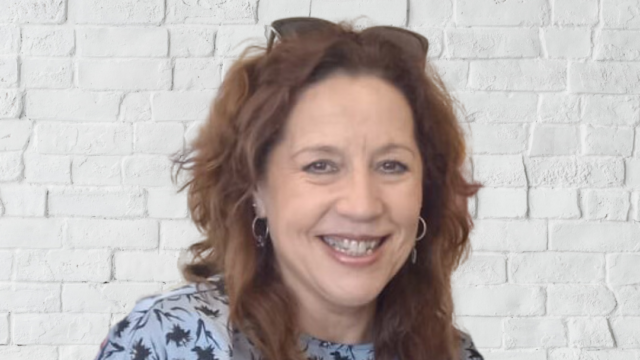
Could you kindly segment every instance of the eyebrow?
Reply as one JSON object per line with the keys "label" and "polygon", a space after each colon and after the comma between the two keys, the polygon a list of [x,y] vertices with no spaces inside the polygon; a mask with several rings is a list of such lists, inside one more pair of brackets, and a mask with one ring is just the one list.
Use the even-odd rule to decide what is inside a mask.
{"label": "eyebrow", "polygon": [[[332,155],[338,155],[341,153],[338,148],[330,145],[319,145],[306,147],[296,151],[293,155],[294,158],[301,154],[307,152],[311,152],[324,153]],[[390,143],[376,150],[374,153],[375,156],[396,150],[404,150],[408,152],[415,157],[415,153],[413,149],[407,146],[401,144],[395,143]]]}

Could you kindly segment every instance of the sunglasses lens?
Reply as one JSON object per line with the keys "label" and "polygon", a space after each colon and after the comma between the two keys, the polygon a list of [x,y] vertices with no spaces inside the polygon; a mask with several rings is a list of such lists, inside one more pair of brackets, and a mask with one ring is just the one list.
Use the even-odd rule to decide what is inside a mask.
{"label": "sunglasses lens", "polygon": [[373,35],[386,40],[395,44],[407,52],[408,55],[416,59],[424,60],[428,51],[428,43],[427,39],[418,34],[406,30],[390,27],[383,26],[379,27],[375,27],[369,28],[364,31],[368,36]]}

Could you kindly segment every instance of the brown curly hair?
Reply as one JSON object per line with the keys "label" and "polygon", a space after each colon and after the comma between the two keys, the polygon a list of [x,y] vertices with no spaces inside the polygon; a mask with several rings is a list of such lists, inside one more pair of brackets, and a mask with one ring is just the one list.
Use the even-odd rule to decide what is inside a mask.
{"label": "brown curly hair", "polygon": [[263,175],[271,148],[278,142],[289,113],[296,102],[297,96],[307,87],[338,71],[353,75],[376,75],[399,89],[407,99],[412,109],[416,139],[423,163],[423,194],[421,215],[430,226],[426,239],[417,243],[418,263],[404,265],[378,296],[374,325],[374,345],[376,359],[456,359],[459,355],[460,334],[453,325],[453,305],[450,280],[453,271],[467,254],[472,220],[467,207],[467,199],[476,193],[479,186],[466,180],[462,171],[466,155],[463,134],[454,113],[454,102],[437,74],[428,63],[425,69],[407,58],[397,45],[373,35],[366,36],[348,24],[340,23],[335,29],[284,39],[268,52],[261,46],[250,46],[229,70],[215,99],[208,119],[188,152],[177,162],[179,171],[186,170],[189,207],[192,219],[205,236],[204,240],[189,247],[195,259],[184,268],[185,279],[198,282],[215,274],[223,274],[229,299],[231,324],[247,336],[266,359],[302,360],[303,355],[298,347],[299,330],[296,324],[296,305],[291,294],[281,281],[271,245],[258,250],[251,228],[255,215],[252,205],[253,190]]}

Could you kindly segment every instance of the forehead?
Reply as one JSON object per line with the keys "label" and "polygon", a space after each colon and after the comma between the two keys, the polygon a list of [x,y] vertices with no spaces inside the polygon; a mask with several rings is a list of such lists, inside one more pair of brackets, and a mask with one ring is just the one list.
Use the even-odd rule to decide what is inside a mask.
{"label": "forehead", "polygon": [[407,141],[413,138],[413,115],[409,104],[403,94],[389,82],[372,75],[351,76],[339,73],[309,87],[301,94],[288,119],[284,137],[300,146],[314,139],[323,138],[334,141],[347,140],[356,140],[355,137],[364,137],[374,141]]}

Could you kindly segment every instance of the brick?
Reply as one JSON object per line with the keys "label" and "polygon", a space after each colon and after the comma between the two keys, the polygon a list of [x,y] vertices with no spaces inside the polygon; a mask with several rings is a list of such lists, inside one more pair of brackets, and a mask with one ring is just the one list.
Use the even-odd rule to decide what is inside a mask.
{"label": "brick", "polygon": [[151,154],[165,154],[169,155],[174,154],[183,149],[184,143],[183,138],[184,128],[181,123],[141,123],[134,126],[134,138],[135,136],[134,148],[135,152]]}
{"label": "brick", "polygon": [[453,9],[453,5],[452,0],[410,0],[409,3],[408,26],[410,27],[429,26],[440,27],[452,21]]}
{"label": "brick", "polygon": [[0,181],[12,181],[20,179],[22,175],[23,170],[23,166],[22,157],[20,152],[2,152],[0,155]]}
{"label": "brick", "polygon": [[610,187],[621,186],[624,182],[624,161],[620,158],[592,157],[579,157],[577,163],[577,176],[578,184],[590,187]]}
{"label": "brick", "polygon": [[460,92],[456,94],[456,98],[464,105],[466,121],[471,121],[491,123],[528,123],[536,121],[537,107],[537,95],[530,93],[512,93],[490,92]]}
{"label": "brick", "polygon": [[550,58],[586,58],[590,56],[591,52],[591,28],[544,28],[544,40],[547,53]]}
{"label": "brick", "polygon": [[625,159],[626,179],[626,185],[631,188],[636,189],[640,189],[640,159]]}
{"label": "brick", "polygon": [[429,70],[433,69],[433,71],[440,76],[447,89],[466,89],[467,85],[469,70],[469,65],[468,61],[443,59],[441,60],[434,60],[428,63]]}
{"label": "brick", "polygon": [[555,318],[507,318],[504,324],[505,348],[545,348],[561,346],[566,346],[567,342],[567,337],[565,327],[561,319]]}
{"label": "brick", "polygon": [[57,189],[49,191],[48,202],[48,211],[49,215],[62,216],[79,216],[90,217],[94,216],[103,217],[139,217],[144,214],[145,200],[144,192],[138,189],[124,190],[118,190],[83,188],[74,188],[72,189]]}
{"label": "brick", "polygon": [[541,253],[531,253],[513,254],[509,260],[510,281],[517,283],[591,283],[602,282],[604,279],[605,260],[603,256],[598,254],[564,253],[565,252],[545,252]]}
{"label": "brick", "polygon": [[582,198],[584,213],[584,217],[591,220],[596,219],[614,221],[626,221],[630,210],[630,196],[629,192],[622,190],[609,189],[605,190],[582,190]]}
{"label": "brick", "polygon": [[618,310],[621,315],[640,315],[640,285],[633,285],[631,286],[622,286],[615,289],[616,297],[618,305]]}
{"label": "brick", "polygon": [[223,2],[213,4],[204,2],[189,2],[178,0],[167,0],[167,8],[166,23],[191,24],[254,24],[257,11],[257,0],[250,0]]}
{"label": "brick", "polygon": [[30,90],[26,96],[26,112],[27,116],[33,119],[74,121],[115,121],[117,117],[121,96],[115,93],[99,92],[89,92],[78,90]]}
{"label": "brick", "polygon": [[212,91],[189,91],[187,92],[162,92],[154,93],[152,97],[152,113],[154,121],[190,121],[203,120],[207,118],[214,95]]}
{"label": "brick", "polygon": [[114,257],[115,280],[128,281],[179,281],[181,278],[177,265],[178,259],[178,252],[143,252],[137,251],[135,252],[115,252]]}
{"label": "brick", "polygon": [[95,345],[65,345],[58,347],[59,351],[59,358],[67,360],[77,360],[90,359],[96,356],[96,349]]}
{"label": "brick", "polygon": [[637,96],[611,95],[587,95],[583,97],[584,109],[582,114],[582,118],[585,123],[596,125],[635,125],[640,117],[640,102]]}
{"label": "brick", "polygon": [[611,60],[632,61],[640,59],[640,41],[636,40],[640,32],[638,31],[609,30],[602,30],[597,36],[595,43],[594,58],[601,60]]}
{"label": "brick", "polygon": [[66,2],[63,0],[6,0],[3,6],[3,10],[0,14],[0,22],[38,23],[63,23],[66,19]]}
{"label": "brick", "polygon": [[22,99],[21,95],[18,91],[12,90],[6,90],[0,89],[0,119],[7,118],[17,118],[21,114],[22,108]]}
{"label": "brick", "polygon": [[30,183],[44,183],[67,184],[71,184],[71,161],[69,157],[65,156],[46,155],[36,154],[24,154],[25,171],[24,172],[26,181]]}
{"label": "brick", "polygon": [[449,28],[446,33],[447,47],[449,51],[449,56],[453,58],[529,58],[541,56],[541,46],[537,29],[525,28]]}
{"label": "brick", "polygon": [[640,94],[640,84],[633,79],[640,77],[640,64],[636,62],[586,62],[584,63],[574,62],[569,63],[569,91],[576,93],[599,93],[622,94]]}
{"label": "brick", "polygon": [[580,108],[581,101],[579,96],[572,94],[558,94],[551,93],[547,94],[541,94],[540,101],[540,105],[539,118],[541,122],[550,123],[576,123],[581,121]]}
{"label": "brick", "polygon": [[230,57],[235,58],[239,57],[246,48],[251,45],[264,45],[264,27],[256,25],[234,25],[232,26],[223,26],[219,28],[216,37],[215,51],[214,54],[218,57]]}
{"label": "brick", "polygon": [[613,28],[636,29],[640,28],[640,19],[637,15],[640,11],[640,0],[602,0],[602,14],[603,24],[605,28]]}
{"label": "brick", "polygon": [[163,90],[171,88],[171,65],[167,60],[153,59],[129,59],[127,60],[80,60],[78,63],[78,84],[80,88],[95,90]]}
{"label": "brick", "polygon": [[569,284],[565,285],[551,285],[547,288],[548,306],[547,310],[550,315],[572,316],[586,316],[609,315],[616,307],[616,300],[612,292],[605,285],[586,285],[588,284],[574,285]]}
{"label": "brick", "polygon": [[473,157],[474,180],[480,182],[485,186],[498,187],[527,187],[527,182],[523,162],[521,156],[517,155],[478,155]]}
{"label": "brick", "polygon": [[258,18],[261,23],[269,24],[275,20],[290,17],[300,17],[309,16],[311,9],[311,0],[274,0],[272,1],[259,1],[257,5],[258,7],[257,14],[258,12]]}
{"label": "brick", "polygon": [[204,59],[176,59],[174,71],[174,88],[180,90],[198,90],[219,88],[221,81],[221,62],[209,58]]}
{"label": "brick", "polygon": [[162,28],[151,28],[129,27],[124,28],[110,27],[103,27],[99,28],[82,28],[77,31],[78,54],[84,57],[165,57],[168,53],[168,34],[166,29]]}
{"label": "brick", "polygon": [[21,79],[22,85],[28,88],[67,88],[72,87],[73,71],[72,63],[70,59],[42,58],[23,58],[21,68]]}
{"label": "brick", "polygon": [[10,280],[12,275],[13,261],[13,251],[4,251],[0,250],[0,281],[6,281]]}
{"label": "brick", "polygon": [[99,344],[105,337],[104,331],[109,325],[109,316],[105,314],[73,314],[62,313],[58,314],[16,314],[13,319],[14,326],[13,337],[14,343],[18,345],[45,344],[55,345],[60,344]]}
{"label": "brick", "polygon": [[623,348],[640,348],[640,317],[626,317],[624,318],[612,318],[610,322],[617,346]]}
{"label": "brick", "polygon": [[0,344],[8,344],[9,342],[9,314],[0,314]]}
{"label": "brick", "polygon": [[62,285],[62,308],[65,313],[121,313],[130,311],[133,304],[141,298],[160,291],[160,284],[148,283],[126,283],[117,282],[104,284],[96,283],[68,283]]}
{"label": "brick", "polygon": [[53,248],[60,247],[62,243],[64,228],[64,221],[57,219],[33,218],[0,218],[0,233],[5,234],[0,240],[0,248]]}
{"label": "brick", "polygon": [[364,16],[374,24],[382,25],[403,26],[407,23],[408,6],[408,2],[399,2],[392,0],[374,0],[368,1],[365,5],[357,0],[346,0],[338,2],[327,0],[316,0],[311,2],[311,10],[309,16],[322,18],[334,21],[351,20],[359,16]]}
{"label": "brick", "polygon": [[203,240],[203,235],[198,230],[194,223],[190,220],[164,220],[160,222],[160,249],[182,250],[199,241]]}
{"label": "brick", "polygon": [[16,280],[33,281],[93,281],[97,282],[106,281],[111,277],[111,258],[109,250],[74,250],[58,249],[56,250],[21,250],[17,252],[15,256],[16,268]]}
{"label": "brick", "polygon": [[640,285],[640,255],[636,254],[609,254],[607,257],[607,283],[614,285]]}
{"label": "brick", "polygon": [[506,260],[504,256],[500,255],[488,255],[475,253],[457,269],[453,276],[453,282],[456,286],[473,285],[500,284],[505,283],[507,279],[506,270]]}
{"label": "brick", "polygon": [[61,123],[40,123],[36,129],[38,152],[45,154],[67,154],[90,155],[119,155],[130,154],[132,147],[132,130],[129,125],[121,124],[83,124]]}
{"label": "brick", "polygon": [[45,209],[46,189],[42,187],[24,185],[20,184],[9,184],[1,186],[0,190],[0,198],[4,207],[5,215],[12,216],[24,216],[43,217],[45,214]]}
{"label": "brick", "polygon": [[74,34],[72,28],[58,27],[24,27],[22,30],[22,40],[21,51],[22,55],[35,56],[69,56],[73,54],[75,46],[74,41]]}
{"label": "brick", "polygon": [[17,58],[12,56],[4,56],[0,58],[0,87],[17,87],[18,81],[18,65]]}
{"label": "brick", "polygon": [[490,351],[483,351],[481,353],[487,357],[487,359],[496,360],[509,360],[513,359],[524,360],[546,360],[546,352],[543,350],[523,350],[517,351],[494,350]]}
{"label": "brick", "polygon": [[500,348],[502,345],[502,319],[493,317],[482,317],[460,316],[456,316],[456,327],[472,335],[474,344],[479,348]]}
{"label": "brick", "polygon": [[117,156],[82,156],[73,158],[72,163],[72,180],[74,185],[117,185],[121,183],[121,157]]}
{"label": "brick", "polygon": [[67,241],[67,245],[73,248],[107,248],[146,249],[157,248],[159,235],[159,227],[156,221],[150,220],[127,220],[115,219],[111,220],[103,219],[68,219]]}
{"label": "brick", "polygon": [[456,24],[466,26],[480,25],[495,26],[536,26],[548,24],[551,11],[547,2],[540,0],[535,0],[524,2],[497,2],[489,0],[458,0],[455,11]]}
{"label": "brick", "polygon": [[549,218],[572,219],[579,218],[581,215],[578,198],[578,191],[574,189],[562,189],[540,188],[530,188],[528,192],[529,210],[530,217],[535,218]]}
{"label": "brick", "polygon": [[28,283],[14,282],[8,283],[0,284],[0,296],[3,300],[0,304],[0,311],[9,311],[13,313],[36,312],[41,313],[58,312],[61,308],[60,293],[61,295],[60,285],[51,283]]}
{"label": "brick", "polygon": [[172,186],[171,175],[171,170],[172,162],[165,156],[148,156],[140,156],[128,157],[123,160],[123,184],[128,185],[159,186]]}
{"label": "brick", "polygon": [[582,127],[582,139],[583,149],[582,153],[586,155],[601,155],[624,156],[631,156],[633,149],[634,129],[630,127],[595,127],[587,125]]}
{"label": "brick", "polygon": [[526,216],[527,210],[527,189],[502,188],[481,188],[477,194],[478,200],[478,218],[522,218]]}
{"label": "brick", "polygon": [[545,156],[572,155],[577,153],[579,145],[578,128],[574,126],[540,124],[536,124],[532,130],[532,139],[529,151],[529,156]]}
{"label": "brick", "polygon": [[160,188],[150,188],[148,191],[148,213],[151,218],[186,218],[188,213],[187,202],[187,198],[185,193],[177,193],[177,190],[173,188],[166,189]]}
{"label": "brick", "polygon": [[598,317],[584,317],[582,318],[572,318],[568,319],[567,324],[569,332],[569,343],[572,347],[587,348],[610,348],[614,347],[614,343],[606,318]]}
{"label": "brick", "polygon": [[632,195],[631,199],[632,209],[632,219],[636,221],[640,222],[640,192],[633,192]]}
{"label": "brick", "polygon": [[640,238],[640,224],[634,223],[626,223],[566,221],[568,222],[550,222],[550,248],[554,250],[565,251],[604,252],[609,252],[640,251],[640,243],[636,240]]}
{"label": "brick", "polygon": [[27,145],[31,135],[32,124],[30,121],[18,120],[8,120],[6,121],[2,121],[2,125],[0,128],[0,151],[14,151],[23,150]]}
{"label": "brick", "polygon": [[553,23],[557,25],[594,25],[599,21],[598,16],[599,9],[598,0],[565,0],[563,1],[554,2],[554,6],[552,18]]}
{"label": "brick", "polygon": [[566,90],[567,74],[567,69],[565,61],[553,60],[486,60],[484,61],[473,61],[470,63],[469,78],[469,87],[475,89],[486,90],[539,91]]}
{"label": "brick", "polygon": [[45,346],[35,345],[24,347],[26,346],[20,346],[10,345],[8,346],[0,346],[0,357],[4,360],[12,360],[35,359],[58,359],[58,351],[56,346]]}
{"label": "brick", "polygon": [[453,288],[454,306],[458,315],[484,316],[526,316],[543,315],[545,306],[545,298],[544,293],[541,288],[507,284],[502,285],[497,285],[478,287],[457,287]]}
{"label": "brick", "polygon": [[126,122],[135,122],[151,120],[151,95],[147,93],[139,93],[130,93],[125,96],[120,107],[119,120]]}
{"label": "brick", "polygon": [[547,245],[547,226],[546,221],[539,220],[519,221],[495,220],[476,220],[471,235],[472,248],[477,251],[502,251],[507,252],[540,251],[545,250]]}
{"label": "brick", "polygon": [[[213,55],[216,35],[216,29],[214,28],[191,26],[188,27],[182,26],[180,27],[169,29],[170,37],[170,55],[176,57],[183,57],[198,56],[207,57]],[[303,1],[295,1],[296,4],[305,2]],[[267,2],[265,6],[270,6],[271,2]]]}
{"label": "brick", "polygon": [[527,142],[527,129],[526,125],[518,124],[492,124],[470,123],[469,126],[471,138],[469,147],[473,154],[519,154],[526,148]]}
{"label": "brick", "polygon": [[628,360],[630,359],[635,360],[639,359],[637,356],[638,354],[631,350],[610,350],[598,349],[594,350],[586,349],[549,349],[549,356],[548,360]]}
{"label": "brick", "polygon": [[77,23],[82,24],[159,24],[164,17],[165,9],[163,0],[113,0],[106,2],[99,0],[70,0],[74,4],[75,10],[75,16]]}
{"label": "brick", "polygon": [[20,44],[20,28],[16,26],[12,25],[0,25],[0,54],[14,54],[18,53]]}

